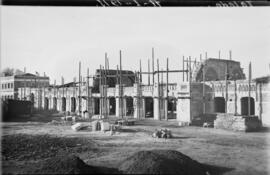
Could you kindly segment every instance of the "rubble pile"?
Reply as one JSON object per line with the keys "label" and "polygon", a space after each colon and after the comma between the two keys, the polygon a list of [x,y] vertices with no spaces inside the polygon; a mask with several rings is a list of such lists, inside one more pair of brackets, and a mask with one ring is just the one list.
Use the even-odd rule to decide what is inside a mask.
{"label": "rubble pile", "polygon": [[68,152],[68,153],[84,151],[93,149],[95,147],[95,143],[89,139],[72,137],[74,138],[55,137],[47,135],[36,135],[18,134],[10,135],[2,136],[2,160],[33,160],[46,158],[53,157],[59,153],[64,152]]}
{"label": "rubble pile", "polygon": [[50,158],[43,162],[43,163],[39,169],[34,170],[34,174],[98,174],[100,173],[98,169],[98,168],[85,164],[80,158],[75,156],[76,155],[66,155],[64,156],[58,156],[51,158]]}
{"label": "rubble pile", "polygon": [[166,128],[161,128],[163,129],[157,130],[153,133],[152,137],[157,138],[172,138],[172,135],[171,130],[170,130]]}
{"label": "rubble pile", "polygon": [[137,152],[131,156],[126,159],[120,164],[119,169],[121,171],[125,174],[170,174],[193,175],[205,175],[206,173],[203,166],[198,162],[179,152],[174,150],[150,150],[148,151],[141,151]]}

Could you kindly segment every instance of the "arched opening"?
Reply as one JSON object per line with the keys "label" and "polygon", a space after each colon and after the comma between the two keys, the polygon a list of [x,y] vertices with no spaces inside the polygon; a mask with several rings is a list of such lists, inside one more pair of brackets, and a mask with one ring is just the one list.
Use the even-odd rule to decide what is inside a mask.
{"label": "arched opening", "polygon": [[76,110],[76,98],[75,97],[71,97],[71,112],[75,112]]}
{"label": "arched opening", "polygon": [[224,97],[215,97],[214,100],[214,112],[219,113],[225,113],[225,101]]}
{"label": "arched opening", "polygon": [[154,112],[153,114],[154,108],[153,104],[154,106],[153,99],[152,97],[146,97],[145,100],[145,117],[148,118],[153,118],[154,116]]}
{"label": "arched opening", "polygon": [[176,119],[176,105],[177,103],[176,98],[172,98],[168,100],[168,119]]}
{"label": "arched opening", "polygon": [[35,98],[33,93],[31,93],[30,98],[30,99],[32,106],[34,106]]}
{"label": "arched opening", "polygon": [[126,100],[126,116],[133,116],[134,110],[133,102],[133,98],[131,97],[127,97]]}
{"label": "arched opening", "polygon": [[114,97],[110,98],[109,99],[109,115],[115,115],[116,111],[116,101]]}
{"label": "arched opening", "polygon": [[49,109],[49,100],[46,96],[44,99],[44,109],[47,110]]}
{"label": "arched opening", "polygon": [[53,110],[57,110],[57,98],[55,96],[53,99]]}
{"label": "arched opening", "polygon": [[66,98],[64,97],[62,97],[62,111],[66,111]]}
{"label": "arched opening", "polygon": [[250,108],[250,111],[250,115],[254,115],[255,113],[255,109],[254,111],[255,107],[254,98],[250,97],[250,107],[249,106],[249,97],[242,97],[241,100],[241,115],[248,115],[249,111]]}
{"label": "arched opening", "polygon": [[99,114],[100,113],[100,109],[99,111],[100,107],[100,102],[99,98],[94,98],[94,114]]}

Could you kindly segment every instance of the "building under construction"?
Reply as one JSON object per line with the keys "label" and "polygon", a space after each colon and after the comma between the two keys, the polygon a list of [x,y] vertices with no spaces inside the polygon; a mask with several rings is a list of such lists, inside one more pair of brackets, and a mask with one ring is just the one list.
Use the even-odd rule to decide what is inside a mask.
{"label": "building under construction", "polygon": [[[82,115],[87,112],[89,116],[98,115],[102,115],[106,118],[110,115],[115,115],[121,117],[131,116],[138,119],[147,118],[152,118],[158,120],[166,120],[175,119],[179,121],[190,123],[194,119],[199,116],[203,117],[208,115],[225,113],[234,116],[257,116],[263,125],[270,125],[269,109],[270,99],[269,90],[270,92],[269,76],[255,79],[251,79],[251,65],[250,63],[248,79],[244,73],[239,62],[230,59],[208,58],[207,53],[204,60],[201,55],[199,60],[183,57],[182,62],[182,67],[177,70],[171,70],[169,67],[169,59],[167,59],[166,70],[160,70],[158,58],[156,61],[152,56],[152,66],[148,59],[148,71],[142,71],[141,67],[135,72],[126,70],[122,70],[121,59],[121,51],[120,54],[120,63],[115,70],[108,68],[108,59],[105,59],[105,65],[99,67],[96,71],[95,75],[89,75],[89,70],[86,76],[81,75],[81,67],[79,62],[79,70],[78,81],[75,80],[69,83],[58,85],[54,84],[49,87],[37,88],[23,88],[17,92],[25,92],[17,96],[32,102],[34,109],[53,110],[74,114],[78,114]],[[169,73],[177,73],[179,78],[176,82],[170,82],[169,77]],[[142,79],[143,75],[147,77],[148,82],[143,83]],[[164,74],[166,78],[163,79]]]}

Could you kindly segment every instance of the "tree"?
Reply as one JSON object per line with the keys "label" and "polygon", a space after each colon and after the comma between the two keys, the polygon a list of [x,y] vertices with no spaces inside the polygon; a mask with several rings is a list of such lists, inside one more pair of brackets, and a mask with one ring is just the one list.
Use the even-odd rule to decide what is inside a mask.
{"label": "tree", "polygon": [[18,69],[11,68],[7,67],[8,68],[4,68],[1,72],[1,76],[7,76],[20,75],[24,73],[24,72]]}

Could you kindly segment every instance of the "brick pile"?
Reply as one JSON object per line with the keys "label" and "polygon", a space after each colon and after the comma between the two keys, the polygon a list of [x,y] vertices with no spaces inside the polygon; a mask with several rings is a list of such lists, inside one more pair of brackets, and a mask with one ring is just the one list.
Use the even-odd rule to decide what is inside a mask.
{"label": "brick pile", "polygon": [[251,131],[257,131],[260,129],[261,125],[261,123],[257,116],[235,116],[232,114],[219,114],[218,113],[217,118],[214,122],[214,128],[221,129],[231,130],[236,131],[242,131],[246,132]]}

